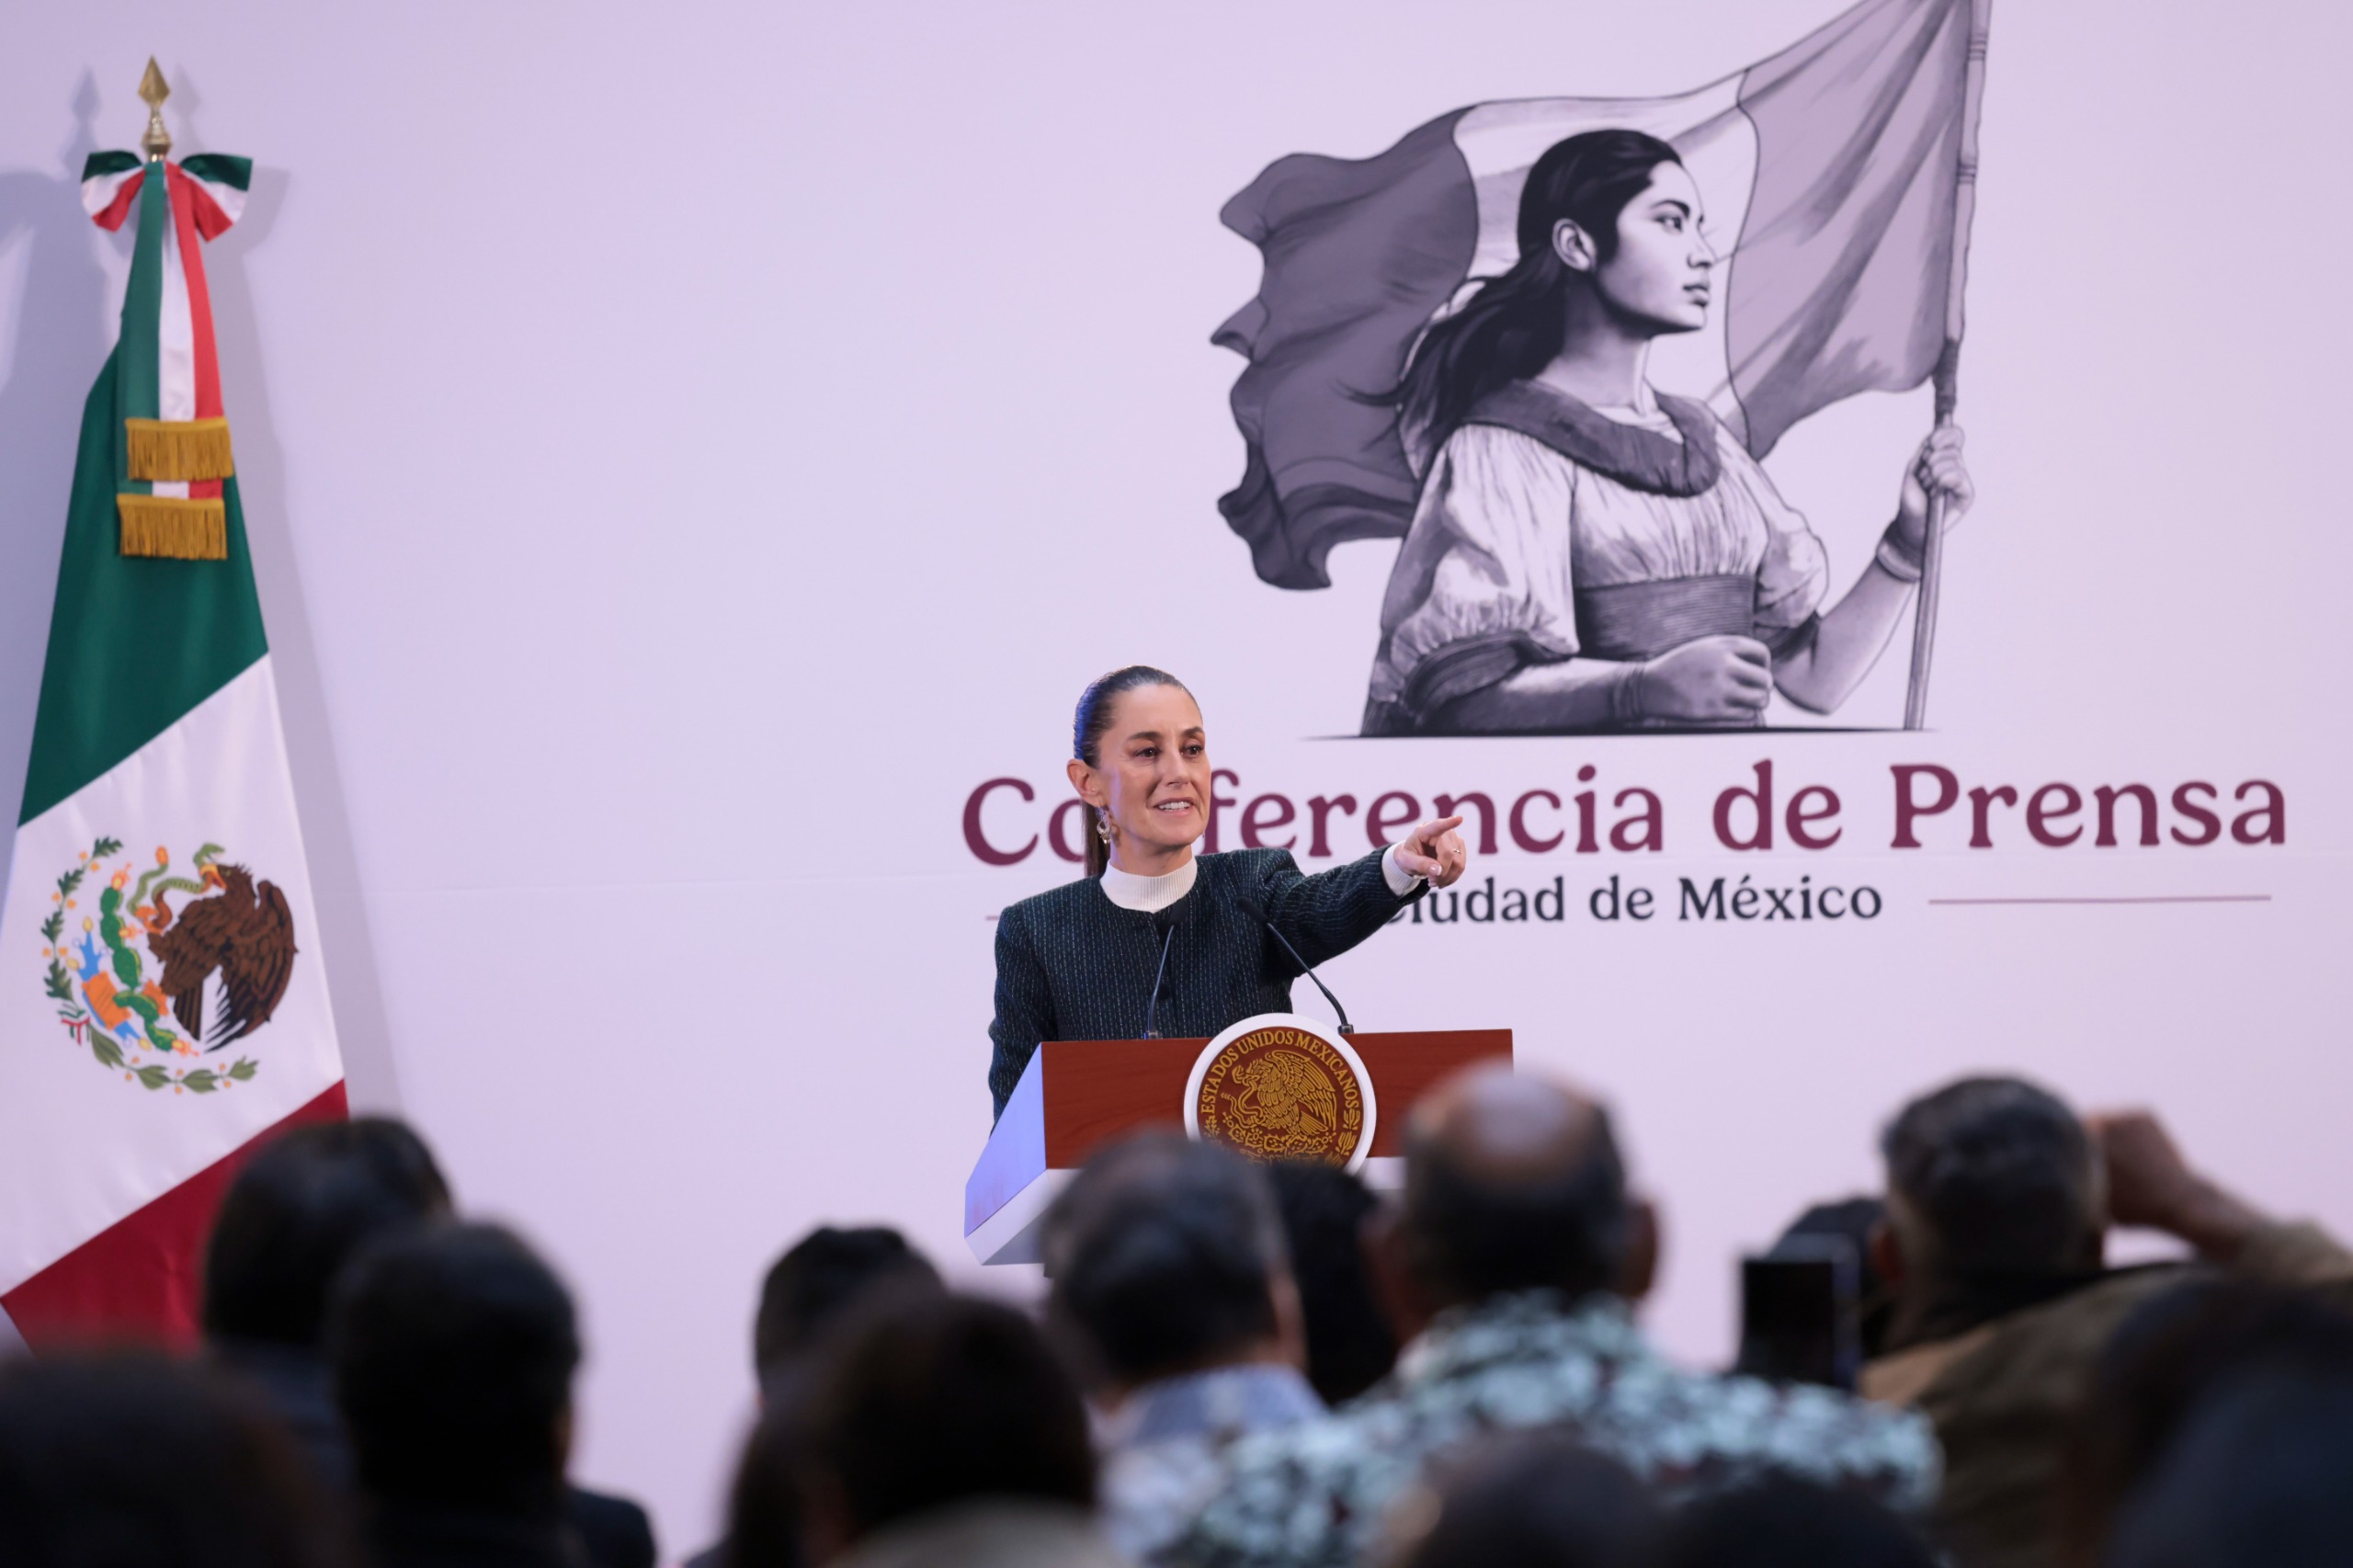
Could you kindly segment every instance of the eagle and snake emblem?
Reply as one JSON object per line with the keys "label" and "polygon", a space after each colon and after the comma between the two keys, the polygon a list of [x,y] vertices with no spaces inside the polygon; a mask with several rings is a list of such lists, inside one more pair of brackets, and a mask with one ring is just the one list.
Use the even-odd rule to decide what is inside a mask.
{"label": "eagle and snake emblem", "polygon": [[[97,1062],[152,1090],[206,1095],[254,1078],[258,1064],[243,1053],[224,1067],[210,1059],[266,1026],[288,992],[298,950],[291,911],[280,888],[224,858],[222,846],[206,843],[189,858],[187,874],[176,874],[168,847],[159,847],[144,869],[128,861],[109,872],[106,864],[122,850],[119,840],[100,837],[59,881],[42,928],[46,990],[71,1038],[90,1049]],[[84,884],[95,878],[100,885],[93,911],[81,912]]]}
{"label": "eagle and snake emblem", "polygon": [[1355,1153],[1365,1131],[1366,1106],[1354,1068],[1326,1043],[1302,1028],[1278,1026],[1251,1030],[1217,1050],[1213,1060],[1205,1051],[1192,1119],[1196,1131],[1261,1160],[1309,1158],[1346,1165]]}
{"label": "eagle and snake emblem", "polygon": [[1301,1052],[1277,1050],[1241,1065],[1230,1079],[1235,1089],[1225,1098],[1226,1126],[1229,1136],[1266,1157],[1324,1153],[1338,1123],[1338,1095],[1330,1076]]}

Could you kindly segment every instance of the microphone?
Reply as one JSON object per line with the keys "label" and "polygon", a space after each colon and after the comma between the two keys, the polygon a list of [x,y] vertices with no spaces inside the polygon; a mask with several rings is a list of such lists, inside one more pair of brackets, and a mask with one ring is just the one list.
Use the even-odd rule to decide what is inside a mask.
{"label": "microphone", "polygon": [[1254,895],[1245,892],[1241,900],[1244,909],[1273,936],[1333,1007],[1338,1017],[1338,1032],[1345,1036],[1353,1034],[1353,1028],[1340,1002],[1265,912],[1263,906]]}
{"label": "microphone", "polygon": [[1173,905],[1153,912],[1151,917],[1153,924],[1165,931],[1162,949],[1147,1011],[1146,1028],[1142,1037],[1148,1040],[1160,1038],[1155,1027],[1157,1005],[1176,928],[1175,909]]}

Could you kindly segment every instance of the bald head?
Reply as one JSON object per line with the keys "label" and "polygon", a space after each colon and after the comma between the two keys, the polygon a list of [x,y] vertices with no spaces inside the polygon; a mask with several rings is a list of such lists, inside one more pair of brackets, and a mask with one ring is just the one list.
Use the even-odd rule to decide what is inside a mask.
{"label": "bald head", "polygon": [[1540,1183],[1560,1178],[1588,1157],[1597,1141],[1608,1138],[1607,1114],[1598,1104],[1562,1085],[1518,1073],[1499,1062],[1474,1067],[1442,1083],[1414,1108],[1407,1131],[1408,1154],[1437,1160],[1480,1179],[1507,1184]]}
{"label": "bald head", "polygon": [[1558,1085],[1495,1063],[1470,1068],[1437,1087],[1415,1107],[1406,1128],[1407,1177],[1404,1222],[1415,1272],[1445,1300],[1468,1301],[1512,1290],[1551,1287],[1574,1297],[1610,1288],[1618,1279],[1628,1243],[1630,1212],[1623,1167],[1605,1108]]}

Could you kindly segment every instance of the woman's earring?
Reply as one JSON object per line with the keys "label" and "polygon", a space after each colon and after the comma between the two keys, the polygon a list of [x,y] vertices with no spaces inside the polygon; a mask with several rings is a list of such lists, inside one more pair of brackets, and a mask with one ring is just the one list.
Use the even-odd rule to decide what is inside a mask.
{"label": "woman's earring", "polygon": [[1108,812],[1097,812],[1097,832],[1100,840],[1107,845],[1111,842],[1112,833]]}

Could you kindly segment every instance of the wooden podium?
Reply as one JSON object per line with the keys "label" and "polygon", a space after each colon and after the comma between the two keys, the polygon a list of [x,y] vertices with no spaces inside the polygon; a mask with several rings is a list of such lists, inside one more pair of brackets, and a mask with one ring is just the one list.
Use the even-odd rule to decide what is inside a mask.
{"label": "wooden podium", "polygon": [[[1056,1194],[1098,1144],[1131,1129],[1155,1124],[1182,1129],[1188,1077],[1207,1039],[1044,1041],[1031,1058],[966,1184],[964,1233],[974,1255],[983,1265],[1039,1262],[1039,1223]],[[1459,1030],[1396,1033],[1359,1033],[1347,1037],[1372,1082],[1375,1109],[1372,1142],[1362,1175],[1375,1187],[1395,1187],[1402,1181],[1401,1140],[1409,1108],[1433,1084],[1471,1062],[1513,1055],[1510,1030]]]}

